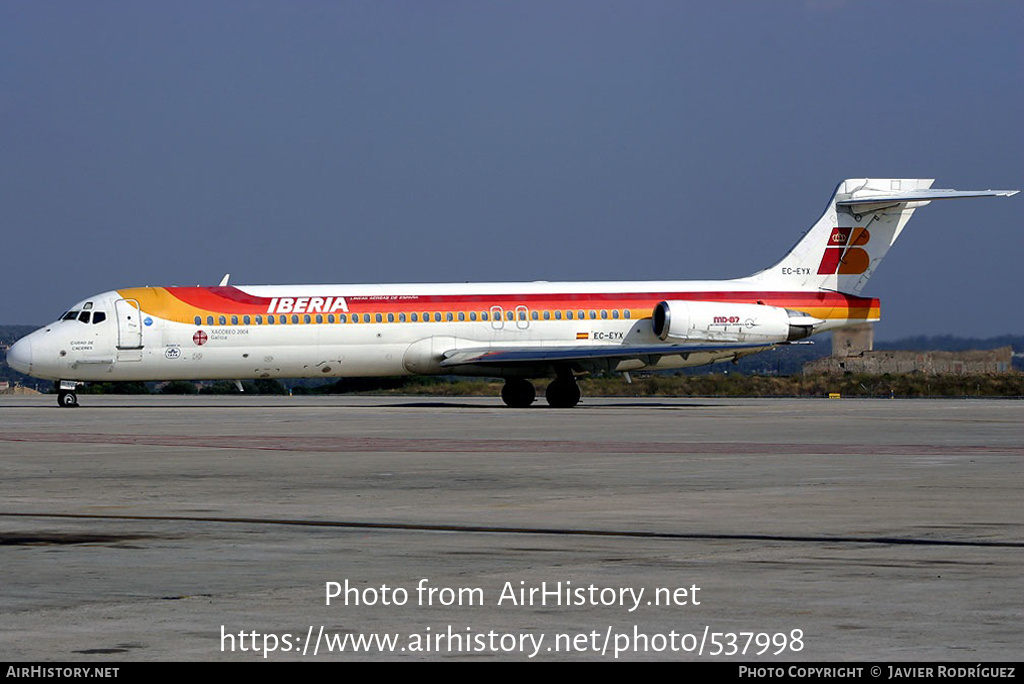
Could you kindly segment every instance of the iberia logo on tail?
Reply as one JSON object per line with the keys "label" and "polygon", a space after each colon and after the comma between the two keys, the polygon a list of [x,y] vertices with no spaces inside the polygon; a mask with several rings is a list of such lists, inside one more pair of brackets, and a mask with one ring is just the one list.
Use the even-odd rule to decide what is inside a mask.
{"label": "iberia logo on tail", "polygon": [[834,227],[817,272],[820,275],[843,274],[852,275],[864,273],[870,264],[870,257],[868,252],[861,247],[870,241],[870,232],[864,227]]}

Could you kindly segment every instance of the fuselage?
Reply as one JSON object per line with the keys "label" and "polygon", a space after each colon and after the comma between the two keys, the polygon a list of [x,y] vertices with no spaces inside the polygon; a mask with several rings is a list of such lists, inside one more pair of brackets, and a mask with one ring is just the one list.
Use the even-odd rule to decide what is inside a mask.
{"label": "fuselage", "polygon": [[[543,375],[544,364],[511,369],[469,365],[453,370],[438,367],[438,352],[462,349],[578,346],[669,345],[655,334],[651,321],[654,308],[664,300],[721,303],[721,339],[730,339],[730,322],[742,338],[742,323],[728,313],[730,304],[757,304],[804,313],[818,320],[814,333],[879,318],[879,300],[824,290],[762,291],[750,278],[724,281],[697,281],[255,286],[129,288],[102,293],[74,305],[62,318],[19,341],[9,352],[9,362],[15,369],[41,378],[82,381],[345,377],[445,373],[467,375]],[[737,356],[710,343],[707,352],[609,361],[606,370],[619,371],[700,365]],[[783,340],[766,341],[765,348]]]}
{"label": "fuselage", "polygon": [[192,287],[143,287],[104,292],[77,304],[54,323],[25,337],[9,349],[8,364],[23,373],[58,381],[58,404],[77,406],[74,388],[81,381],[343,377],[437,374],[505,377],[502,399],[509,407],[529,407],[537,392],[529,378],[554,377],[544,392],[549,406],[574,407],[581,397],[575,376],[587,372],[678,368],[735,359],[821,332],[879,319],[879,301],[859,294],[917,209],[937,200],[1013,196],[1016,190],[963,191],[932,188],[932,179],[857,178],[839,182],[820,217],[779,262],[748,277],[721,281],[695,281],[246,286]]}

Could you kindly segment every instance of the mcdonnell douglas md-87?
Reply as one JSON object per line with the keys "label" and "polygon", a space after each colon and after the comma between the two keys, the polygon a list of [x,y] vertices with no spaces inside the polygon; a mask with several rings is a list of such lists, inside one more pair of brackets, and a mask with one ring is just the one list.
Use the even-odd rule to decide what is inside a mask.
{"label": "mcdonnell douglas md-87", "polygon": [[505,378],[501,399],[510,407],[528,407],[536,400],[532,378],[550,377],[545,399],[553,407],[575,407],[581,396],[575,377],[588,372],[672,369],[731,360],[844,326],[879,320],[879,300],[859,294],[916,209],[934,200],[1014,195],[1017,191],[963,191],[931,189],[932,179],[849,179],[839,184],[820,218],[779,263],[747,277],[720,281],[692,281],[351,285],[227,286],[227,278],[219,287],[143,287],[109,291],[80,301],[53,323],[26,336],[11,347],[6,358],[12,369],[57,383],[59,406],[77,406],[76,385],[85,381],[339,377],[438,374]]}

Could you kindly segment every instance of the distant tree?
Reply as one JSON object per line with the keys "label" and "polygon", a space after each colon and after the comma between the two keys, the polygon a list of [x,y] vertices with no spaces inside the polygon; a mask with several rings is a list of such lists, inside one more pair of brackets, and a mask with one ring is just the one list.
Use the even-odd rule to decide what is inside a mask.
{"label": "distant tree", "polygon": [[288,393],[286,389],[277,379],[257,379],[254,384],[255,390],[257,393],[265,395],[284,395]]}
{"label": "distant tree", "polygon": [[169,382],[160,389],[160,394],[177,395],[191,395],[199,393],[194,383],[188,381],[176,380]]}
{"label": "distant tree", "polygon": [[149,388],[145,382],[137,381],[130,382],[91,382],[78,389],[78,394],[109,394],[118,395],[149,394],[151,393]]}

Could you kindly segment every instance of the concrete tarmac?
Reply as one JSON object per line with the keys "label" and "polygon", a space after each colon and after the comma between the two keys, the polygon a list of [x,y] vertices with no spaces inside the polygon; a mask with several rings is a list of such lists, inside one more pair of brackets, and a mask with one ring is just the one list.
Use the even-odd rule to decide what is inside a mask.
{"label": "concrete tarmac", "polygon": [[60,409],[49,397],[0,397],[0,652],[5,660],[36,661],[419,659],[779,661],[1015,661],[1024,642],[1024,503],[1024,402],[989,400],[586,399],[576,410],[505,409],[497,398],[341,397],[83,397],[79,409]]}

